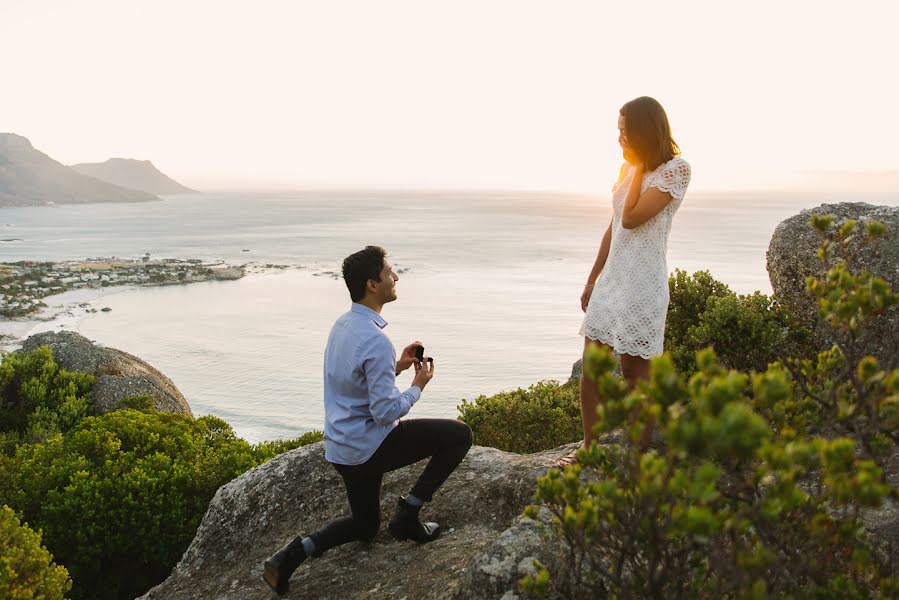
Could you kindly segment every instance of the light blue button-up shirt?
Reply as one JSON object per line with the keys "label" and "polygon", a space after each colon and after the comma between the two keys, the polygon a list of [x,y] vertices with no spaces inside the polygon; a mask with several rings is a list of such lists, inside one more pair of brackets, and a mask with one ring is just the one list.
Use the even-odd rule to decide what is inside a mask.
{"label": "light blue button-up shirt", "polygon": [[325,457],[329,462],[348,465],[362,464],[369,459],[386,437],[420,397],[421,389],[415,385],[401,393],[396,386],[396,361],[395,348],[382,330],[388,324],[378,313],[361,304],[353,303],[350,311],[338,318],[331,330],[326,348],[324,361]]}

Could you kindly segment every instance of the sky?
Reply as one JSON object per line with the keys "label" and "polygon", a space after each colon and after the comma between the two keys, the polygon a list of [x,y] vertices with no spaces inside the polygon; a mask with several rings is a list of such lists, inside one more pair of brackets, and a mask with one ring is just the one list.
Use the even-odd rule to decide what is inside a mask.
{"label": "sky", "polygon": [[899,182],[899,89],[897,78],[899,3],[892,1],[677,1],[628,3],[512,0],[347,0],[234,2],[226,0],[2,0],[0,7],[0,131],[24,135],[40,150],[65,164],[102,161],[112,157],[146,159],[186,185],[206,190],[323,187],[493,188],[607,193],[618,172],[617,118],[620,105],[636,96],[651,95],[665,106],[675,137],[693,168],[693,190],[777,188],[818,181],[839,173],[888,186]]}

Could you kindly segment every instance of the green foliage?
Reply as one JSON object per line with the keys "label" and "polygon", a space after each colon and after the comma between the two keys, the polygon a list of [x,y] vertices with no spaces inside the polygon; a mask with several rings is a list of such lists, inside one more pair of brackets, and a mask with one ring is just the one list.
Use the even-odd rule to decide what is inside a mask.
{"label": "green foliage", "polygon": [[691,327],[679,351],[679,356],[689,350],[693,356],[697,350],[712,346],[724,366],[745,371],[764,371],[770,363],[788,354],[804,353],[807,342],[807,332],[801,329],[790,316],[788,312],[766,295],[756,292],[750,295],[730,295],[722,297],[709,297],[705,311],[700,316],[695,326]]}
{"label": "green foliage", "polygon": [[480,395],[472,403],[465,400],[459,405],[460,419],[472,428],[474,444],[493,447],[506,451],[521,453],[530,453],[556,447],[562,444],[579,440],[583,437],[580,412],[579,389],[575,383],[562,385],[554,381],[543,381],[524,389],[498,393],[489,397]]}
{"label": "green foliage", "polygon": [[[854,511],[833,512],[836,507],[877,506],[891,490],[882,480],[882,472],[873,462],[856,459],[851,439],[800,438],[790,427],[776,429],[755,409],[759,404],[770,405],[791,392],[788,375],[779,367],[751,377],[723,367],[710,349],[697,356],[698,371],[687,381],[675,369],[669,355],[652,360],[651,379],[630,392],[611,371],[615,360],[603,348],[589,351],[585,367],[605,392],[597,435],[623,428],[630,444],[606,448],[596,445],[579,452],[580,466],[552,471],[538,482],[537,500],[555,516],[553,530],[562,542],[564,558],[547,585],[548,571],[523,580],[523,589],[535,594],[550,587],[567,598],[621,597],[636,598],[679,597],[690,594],[702,597],[839,597],[848,591],[869,598],[889,571],[859,534],[860,524]],[[667,448],[666,455],[639,452],[639,441],[650,417],[661,427]],[[812,475],[820,477],[821,485],[806,484]],[[592,474],[583,479],[582,468]]]}
{"label": "green foliage", "polygon": [[[284,451],[322,439],[321,432],[311,432],[296,438],[252,445],[237,437],[226,422],[211,415],[194,420],[186,416],[155,412],[151,397],[126,398],[121,410],[98,416],[89,416],[91,376],[60,370],[53,360],[49,347],[31,353],[4,354],[0,368],[0,428],[0,477],[0,504],[8,504],[43,531],[44,541],[74,577],[73,597],[92,599],[134,597],[165,578],[188,545],[215,491],[234,477]],[[40,587],[34,578],[16,580],[23,598],[39,597]]]}
{"label": "green foliage", "polygon": [[58,368],[48,347],[43,347],[28,353],[5,354],[0,365],[0,430],[3,438],[0,442],[7,452],[19,441],[40,441],[56,433],[65,432],[90,412],[90,389],[93,382],[93,376],[81,373],[71,373]]}
{"label": "green foliage", "polygon": [[211,415],[197,419],[147,409],[143,411],[123,410],[86,418],[64,435],[58,434],[40,443],[18,445],[14,456],[0,457],[0,502],[8,503],[44,530],[45,543],[70,570],[74,579],[73,597],[93,599],[135,597],[164,579],[186,549],[215,491],[228,481],[281,452],[320,439],[321,433],[313,432],[292,440],[265,442],[253,446],[236,436],[226,422]]}
{"label": "green foliage", "polygon": [[[803,341],[773,303],[760,294],[739,297],[710,287],[707,277],[697,284],[679,272],[672,280],[684,305],[696,315],[696,324],[676,323],[675,359],[667,355],[652,360],[650,380],[631,390],[612,374],[616,359],[604,350],[592,349],[583,369],[595,381],[603,397],[597,435],[621,427],[630,443],[606,448],[595,445],[578,453],[581,465],[552,471],[538,482],[537,501],[554,515],[552,530],[562,545],[561,560],[522,580],[523,591],[538,596],[551,590],[566,598],[624,597],[837,598],[895,597],[899,591],[894,550],[870,547],[858,516],[863,508],[878,507],[886,496],[898,494],[885,480],[881,459],[895,451],[899,426],[899,370],[884,371],[874,358],[862,355],[858,341],[871,324],[899,301],[886,283],[866,272],[854,274],[846,259],[831,263],[836,249],[846,258],[848,242],[856,233],[855,222],[846,222],[829,238],[831,217],[814,217],[811,224],[824,236],[819,255],[829,268],[823,278],[809,278],[808,289],[817,297],[822,317],[843,335],[842,342],[812,358],[803,352]],[[663,455],[639,452],[641,435],[651,421],[660,428],[668,451]],[[722,353],[721,359],[710,349],[699,351],[687,378],[674,367],[686,349],[707,343]],[[884,233],[883,225],[874,222],[865,227],[869,241]],[[702,294],[706,295],[705,310],[699,309]],[[525,512],[536,516],[537,505]],[[768,364],[780,352],[781,361]]]}
{"label": "green foliage", "polygon": [[77,598],[119,598],[136,596],[166,577],[189,543],[210,500],[218,487],[256,464],[249,443],[236,437],[226,422],[212,416],[194,420],[181,415],[123,410],[85,419],[64,436],[58,434],[42,443],[20,445],[15,456],[16,477],[11,486],[0,491],[0,496],[43,529],[45,542],[72,574],[75,583],[72,595]]}
{"label": "green foliage", "polygon": [[32,600],[36,599],[55,600],[64,598],[72,584],[67,571],[64,567],[53,563],[53,558],[45,547],[41,546],[41,533],[32,531],[27,525],[21,524],[13,510],[7,506],[0,506],[0,597],[9,600]]}
{"label": "green foliage", "polygon": [[[899,443],[899,370],[885,371],[874,357],[864,355],[859,341],[877,320],[899,304],[899,295],[891,290],[888,283],[866,271],[855,273],[851,266],[855,256],[849,248],[849,241],[857,235],[855,221],[847,220],[836,232],[832,232],[832,217],[814,217],[810,223],[822,236],[818,255],[828,269],[822,278],[808,277],[807,288],[818,301],[820,316],[837,331],[839,343],[813,358],[787,358],[782,362],[796,383],[797,395],[806,407],[815,406],[816,412],[806,411],[803,420],[796,425],[801,428],[826,428],[849,434],[858,439],[867,458],[882,463],[895,443]],[[869,222],[866,227],[867,235],[860,247],[872,242],[885,233],[885,227],[880,222]]]}
{"label": "green foliage", "polygon": [[707,271],[695,272],[692,277],[678,269],[669,279],[670,298],[665,330],[665,347],[672,356],[678,370],[689,375],[696,370],[694,358],[697,351],[710,346],[714,348],[721,362],[727,367],[742,370],[764,371],[768,364],[788,355],[805,355],[808,344],[808,333],[801,328],[783,307],[767,296],[758,292],[750,295],[737,295],[724,284],[715,280]]}
{"label": "green foliage", "polygon": [[289,439],[259,442],[251,447],[256,463],[260,464],[272,458],[277,455],[299,447],[322,441],[324,439],[322,431],[310,431],[296,438]]}
{"label": "green foliage", "polygon": [[[713,278],[708,271],[698,271],[691,276],[686,272],[677,268],[669,278],[669,304],[665,326],[665,347],[669,349],[680,344],[686,339],[690,329],[698,322],[700,317],[705,311],[710,298],[720,298],[734,295],[727,285]],[[693,358],[691,354],[688,362],[692,362]]]}

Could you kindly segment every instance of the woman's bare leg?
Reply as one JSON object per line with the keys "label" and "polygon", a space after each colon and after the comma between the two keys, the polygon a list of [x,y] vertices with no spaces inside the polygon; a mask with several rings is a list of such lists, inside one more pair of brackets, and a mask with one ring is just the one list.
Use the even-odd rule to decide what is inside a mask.
{"label": "woman's bare leg", "polygon": [[588,448],[595,438],[594,427],[599,422],[599,417],[597,413],[597,409],[602,400],[597,387],[596,381],[587,377],[583,366],[586,361],[586,357],[587,349],[592,346],[599,347],[605,347],[611,351],[612,349],[607,345],[590,339],[585,337],[584,351],[582,363],[582,372],[580,380],[580,399],[583,429],[584,435],[584,447]]}
{"label": "woman's bare leg", "polygon": [[[644,381],[649,379],[650,371],[650,361],[641,357],[624,354],[620,356],[621,362],[622,374],[627,382],[629,389],[633,390],[640,381]],[[644,430],[641,439],[640,445],[642,451],[646,451],[649,447],[650,442],[654,425],[654,420],[650,417]]]}

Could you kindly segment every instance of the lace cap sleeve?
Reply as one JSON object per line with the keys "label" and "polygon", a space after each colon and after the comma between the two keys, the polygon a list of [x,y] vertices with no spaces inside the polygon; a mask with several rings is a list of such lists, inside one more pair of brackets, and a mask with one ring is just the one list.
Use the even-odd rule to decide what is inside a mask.
{"label": "lace cap sleeve", "polygon": [[664,165],[660,169],[651,185],[658,188],[661,191],[670,193],[673,199],[682,200],[691,179],[691,167],[684,159],[677,157]]}

